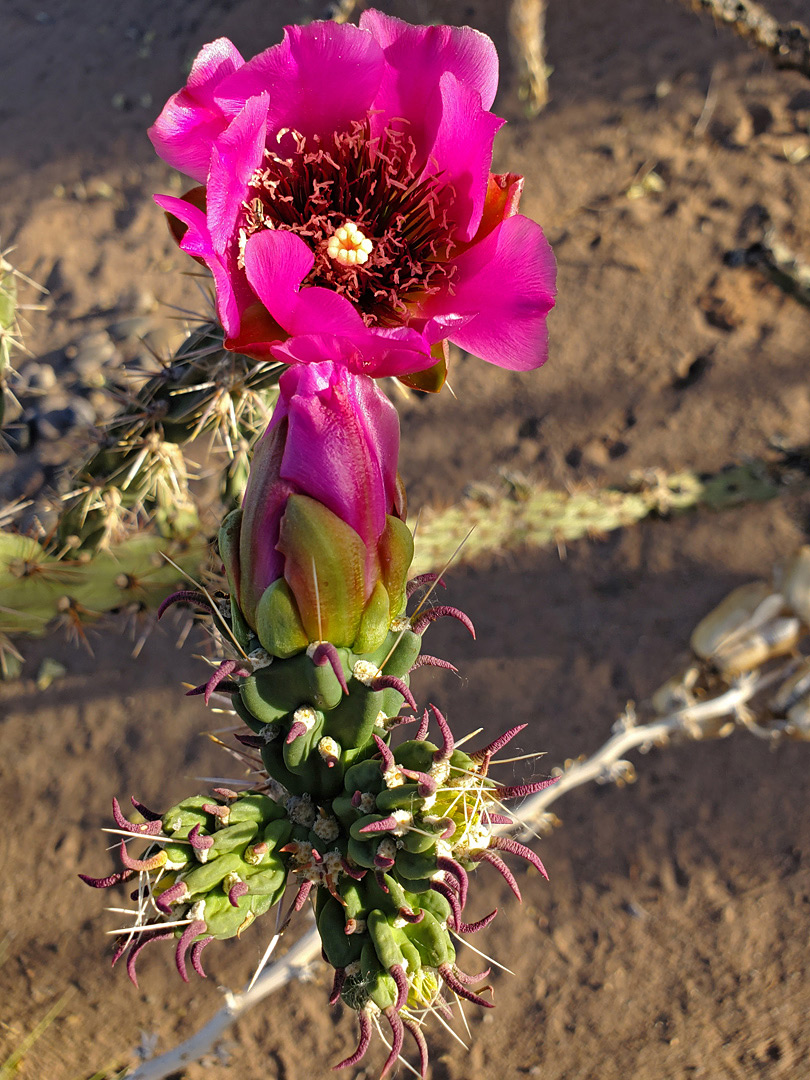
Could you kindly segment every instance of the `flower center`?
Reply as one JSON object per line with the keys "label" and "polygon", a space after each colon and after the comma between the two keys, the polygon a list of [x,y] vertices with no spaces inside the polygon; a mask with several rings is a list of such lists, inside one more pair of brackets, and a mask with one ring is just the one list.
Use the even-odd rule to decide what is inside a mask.
{"label": "flower center", "polygon": [[242,246],[252,234],[265,228],[295,232],[312,248],[316,262],[303,285],[328,287],[350,299],[368,325],[396,326],[408,321],[413,310],[425,297],[447,288],[455,271],[448,263],[454,248],[449,218],[456,192],[439,176],[423,176],[425,168],[407,131],[392,127],[372,138],[368,123],[357,123],[350,130],[322,139],[316,136],[308,139],[293,131],[280,132],[279,152],[267,148],[263,165],[252,176],[241,231]]}
{"label": "flower center", "polygon": [[366,264],[373,249],[372,241],[365,237],[364,233],[358,229],[354,222],[346,221],[344,225],[337,228],[327,244],[327,254],[334,260],[344,265]]}

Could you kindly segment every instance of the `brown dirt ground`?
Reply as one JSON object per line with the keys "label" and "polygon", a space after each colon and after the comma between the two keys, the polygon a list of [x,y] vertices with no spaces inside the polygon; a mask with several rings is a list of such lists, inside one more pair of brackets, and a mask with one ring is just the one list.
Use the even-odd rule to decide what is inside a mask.
{"label": "brown dirt ground", "polygon": [[[765,452],[769,437],[806,443],[810,408],[806,367],[810,313],[750,271],[722,264],[764,206],[788,242],[810,259],[810,158],[792,165],[784,151],[810,145],[810,83],[771,64],[726,32],[664,0],[552,0],[547,23],[553,101],[539,119],[522,119],[505,58],[501,111],[511,119],[498,144],[497,165],[527,174],[526,211],[544,223],[560,260],[560,294],[547,369],[518,377],[465,358],[452,371],[455,394],[403,405],[403,468],[413,504],[454,501],[470,480],[489,480],[503,467],[528,471],[553,485],[621,481],[632,468],[706,469]],[[792,745],[771,753],[741,734],[728,741],[655,753],[641,762],[635,788],[579,790],[556,807],[565,824],[541,845],[551,883],[521,874],[525,903],[519,908],[484,870],[476,911],[502,910],[482,945],[517,973],[495,976],[495,1014],[468,1010],[473,1039],[468,1055],[438,1028],[432,1038],[433,1080],[488,1076],[615,1080],[776,1080],[810,1075],[807,944],[810,895],[807,747]],[[78,883],[76,870],[100,873],[109,862],[101,833],[112,793],[164,805],[223,764],[198,733],[212,723],[199,702],[183,698],[179,682],[199,680],[198,642],[175,651],[171,628],[154,633],[137,661],[124,633],[94,634],[92,656],[53,638],[28,647],[27,679],[1,686],[0,831],[0,1063],[67,990],[61,1015],[25,1057],[18,1074],[26,1080],[81,1080],[132,1061],[138,1045],[167,1049],[201,1024],[221,1003],[220,987],[243,985],[264,945],[259,934],[208,951],[209,982],[180,985],[167,954],[145,955],[139,992],[105,962],[103,898]],[[0,54],[0,236],[18,245],[17,264],[52,288],[51,315],[37,319],[28,341],[37,356],[54,356],[81,332],[103,325],[133,281],[172,301],[187,296],[182,256],[174,250],[149,195],[172,188],[168,170],[154,159],[143,129],[181,78],[181,66],[205,40],[227,33],[248,55],[278,39],[282,23],[319,13],[316,3],[217,2],[6,0]],[[477,644],[453,626],[432,629],[431,650],[460,664],[462,680],[426,675],[421,684],[461,728],[530,721],[522,749],[546,750],[552,763],[598,747],[627,698],[642,699],[669,675],[696,619],[731,587],[761,573],[806,537],[810,501],[799,493],[775,503],[646,524],[600,543],[570,545],[567,560],[537,550],[454,573],[450,593],[478,624]],[[219,1057],[185,1070],[186,1080],[323,1078],[356,1038],[350,1017],[326,1006],[326,974],[321,970],[251,1013],[232,1030]],[[492,33],[506,58],[502,2],[400,2],[386,8],[415,20],[468,21]],[[652,166],[666,182],[663,192],[632,202],[622,194],[636,175]],[[41,693],[30,676],[44,655],[62,658],[70,674]],[[73,184],[109,183],[114,198],[75,198]],[[704,135],[694,136],[711,78],[717,101]],[[780,17],[808,17],[807,0],[771,4]],[[358,1076],[374,1077],[384,1057],[376,1046]]]}

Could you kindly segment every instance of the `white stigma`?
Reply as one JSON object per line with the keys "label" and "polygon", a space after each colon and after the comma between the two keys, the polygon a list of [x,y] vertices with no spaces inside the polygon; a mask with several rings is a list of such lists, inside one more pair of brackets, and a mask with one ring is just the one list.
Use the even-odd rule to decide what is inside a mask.
{"label": "white stigma", "polygon": [[338,227],[328,241],[327,246],[327,254],[342,265],[350,266],[361,265],[367,262],[373,249],[372,241],[366,237],[354,222],[346,221],[342,226]]}

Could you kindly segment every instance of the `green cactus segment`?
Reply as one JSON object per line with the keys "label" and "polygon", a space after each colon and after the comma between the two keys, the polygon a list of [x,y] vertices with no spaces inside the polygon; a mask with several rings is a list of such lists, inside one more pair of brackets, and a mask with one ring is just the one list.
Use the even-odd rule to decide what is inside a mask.
{"label": "green cactus segment", "polygon": [[189,491],[182,447],[205,432],[218,434],[229,459],[222,469],[220,494],[230,505],[239,496],[247,465],[247,447],[265,424],[267,413],[277,393],[276,385],[284,364],[260,364],[223,348],[222,331],[212,323],[204,323],[194,330],[164,367],[130,394],[130,404],[114,418],[100,445],[78,470],[74,478],[75,495],[67,500],[56,530],[58,541],[84,551],[99,551],[130,530],[133,516],[152,521],[164,537],[183,538],[196,534],[200,527],[196,505]]}
{"label": "green cactus segment", "polygon": [[156,607],[178,582],[178,569],[195,574],[206,556],[206,543],[199,538],[185,542],[170,542],[160,537],[141,534],[112,545],[89,560],[80,556],[59,558],[32,538],[0,531],[0,633],[42,635],[58,619],[75,629],[108,613],[132,605]]}

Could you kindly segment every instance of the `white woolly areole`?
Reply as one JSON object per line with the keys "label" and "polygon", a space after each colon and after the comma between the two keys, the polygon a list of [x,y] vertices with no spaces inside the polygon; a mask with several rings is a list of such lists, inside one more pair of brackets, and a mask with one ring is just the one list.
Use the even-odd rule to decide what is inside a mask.
{"label": "white woolly areole", "polygon": [[222,884],[223,890],[227,893],[237,884],[241,883],[242,879],[237,871],[232,871],[225,876]]}
{"label": "white woolly areole", "polygon": [[399,767],[396,764],[385,770],[382,775],[384,783],[389,790],[405,785],[405,778]]}
{"label": "white woolly areole", "polygon": [[287,801],[285,805],[288,816],[293,823],[309,828],[311,828],[316,818],[316,810],[308,793],[298,796],[291,796]]}
{"label": "white woolly areole", "polygon": [[346,977],[351,977],[360,974],[361,970],[361,965],[360,961],[355,961],[345,966],[345,971]]}
{"label": "white woolly areole", "polygon": [[254,671],[269,667],[273,662],[273,658],[267,651],[260,647],[248,654],[248,658]]}
{"label": "white woolly areole", "polygon": [[339,743],[331,737],[325,736],[319,742],[317,748],[320,755],[325,761],[332,759],[339,759],[342,749]]}
{"label": "white woolly areole", "polygon": [[334,817],[328,816],[323,817],[318,817],[313,824],[312,829],[319,838],[328,842],[336,840],[340,833],[340,829],[337,821]]}
{"label": "white woolly areole", "polygon": [[376,808],[376,797],[371,793],[366,792],[361,794],[359,809],[366,815],[373,813]]}
{"label": "white woolly areole", "polygon": [[381,857],[387,859],[394,859],[397,851],[397,846],[394,840],[387,837],[380,842],[377,848],[376,854]]}
{"label": "white woolly areole", "polygon": [[450,773],[450,764],[448,760],[441,760],[433,764],[429,771],[429,775],[440,785],[446,782]]}
{"label": "white woolly areole", "polygon": [[383,710],[380,710],[377,715],[374,722],[374,726],[384,729],[387,727],[387,722],[389,718]]}
{"label": "white woolly areole", "polygon": [[315,710],[309,706],[303,706],[296,709],[293,715],[293,719],[294,723],[302,723],[308,732],[315,726],[317,719]]}
{"label": "white woolly areole", "polygon": [[459,839],[455,841],[453,846],[457,855],[461,856],[476,854],[485,850],[491,845],[492,835],[490,827],[479,823],[467,827]]}
{"label": "white woolly areole", "polygon": [[376,679],[382,674],[381,670],[371,662],[364,660],[357,660],[353,666],[352,673],[355,679],[363,684],[368,685]]}
{"label": "white woolly areole", "polygon": [[392,830],[393,836],[402,836],[408,831],[413,822],[413,817],[409,810],[399,810],[393,812],[393,816],[397,823],[397,827]]}
{"label": "white woolly areole", "polygon": [[164,864],[164,869],[169,871],[176,870],[180,870],[187,866],[185,862],[176,863],[171,860],[167,858]]}
{"label": "white woolly areole", "polygon": [[202,899],[191,905],[188,914],[189,918],[194,921],[204,920],[205,912],[205,899]]}
{"label": "white woolly areole", "polygon": [[397,633],[401,633],[402,631],[411,629],[411,622],[406,616],[400,616],[393,620],[390,626],[390,631]]}

